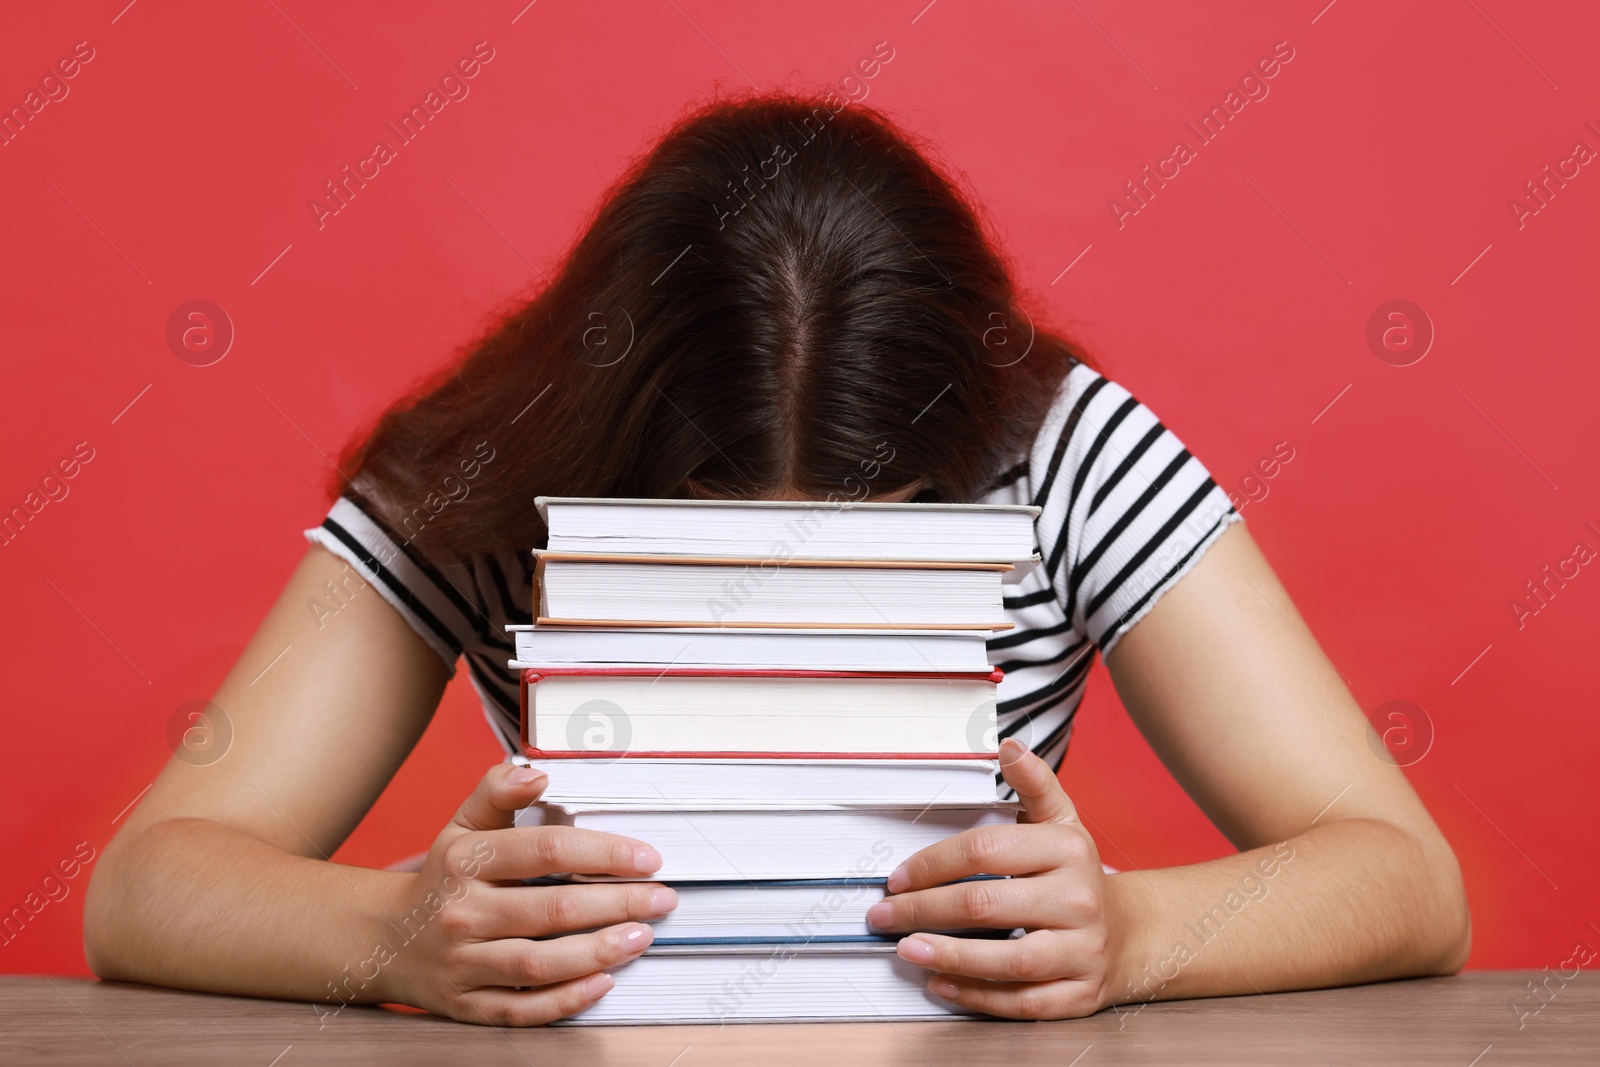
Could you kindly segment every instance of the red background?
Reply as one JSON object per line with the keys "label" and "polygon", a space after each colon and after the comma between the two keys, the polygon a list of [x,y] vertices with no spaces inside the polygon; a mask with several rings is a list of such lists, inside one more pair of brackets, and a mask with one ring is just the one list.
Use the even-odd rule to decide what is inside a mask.
{"label": "red background", "polygon": [[[1506,201],[1581,139],[1600,149],[1598,18],[1586,4],[1324,2],[1159,5],[908,2],[751,5],[700,0],[583,6],[564,0],[471,4],[103,3],[14,10],[0,39],[0,102],[9,110],[80,39],[96,56],[0,155],[4,383],[0,396],[0,507],[10,510],[81,440],[95,456],[0,554],[8,699],[0,805],[5,814],[0,911],[10,911],[80,840],[99,850],[164,761],[173,710],[214,691],[305,547],[300,531],[320,519],[326,454],[554,264],[609,181],[686,105],[723,86],[826,86],[887,40],[895,56],[868,81],[869,97],[960,169],[1050,320],[1073,331],[1232,488],[1282,440],[1295,452],[1243,514],[1364,709],[1402,698],[1423,708],[1434,739],[1408,773],[1460,853],[1474,910],[1473,967],[1546,966],[1595,935],[1597,612],[1600,566],[1586,566],[1519,630],[1508,600],[1581,541],[1600,549],[1593,337],[1600,166],[1588,165],[1519,229]],[[1103,673],[1093,680],[1064,776],[1113,865],[1163,865],[1211,858],[1228,847],[1166,775],[1125,717]],[[462,676],[417,751],[338,858],[379,865],[424,847],[498,751]],[[306,202],[482,40],[496,56],[430,126],[320,231]],[[1281,40],[1296,56],[1196,159],[1119,229],[1106,202],[1177,139]],[[0,970],[80,972],[81,875],[0,952]],[[164,324],[177,305],[199,297],[222,305],[238,334],[224,360],[196,368],[168,350]],[[1438,333],[1424,360],[1403,368],[1379,361],[1364,340],[1368,315],[1395,297],[1421,304]]]}

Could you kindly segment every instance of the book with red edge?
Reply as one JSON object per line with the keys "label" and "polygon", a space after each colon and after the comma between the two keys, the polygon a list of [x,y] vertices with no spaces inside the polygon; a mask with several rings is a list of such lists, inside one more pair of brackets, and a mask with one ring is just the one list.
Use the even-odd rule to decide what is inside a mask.
{"label": "book with red edge", "polygon": [[[521,745],[530,760],[580,759],[995,760],[997,756],[995,692],[1003,671],[964,673],[838,671],[775,669],[631,668],[544,667],[520,671]],[[687,725],[709,709],[721,707],[718,719],[697,736],[726,738],[722,743],[669,748],[654,743],[658,737],[696,736]],[[536,688],[573,680],[594,682],[576,687],[557,714],[546,713],[542,730]],[[807,733],[826,744],[779,746],[770,741],[803,737]],[[717,690],[736,681],[745,700],[727,700]],[[753,735],[760,735],[766,745],[742,744]],[[677,717],[678,726],[655,721]],[[550,745],[552,735],[567,743]],[[696,711],[674,713],[685,706]]]}

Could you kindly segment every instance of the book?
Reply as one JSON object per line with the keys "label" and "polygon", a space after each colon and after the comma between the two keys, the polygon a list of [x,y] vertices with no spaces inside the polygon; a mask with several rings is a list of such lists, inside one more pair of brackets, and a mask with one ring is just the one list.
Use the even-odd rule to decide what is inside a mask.
{"label": "book", "polygon": [[[735,809],[692,806],[536,804],[517,812],[515,824],[575,826],[634,838],[653,845],[663,857],[663,866],[651,875],[652,880],[706,881],[884,877],[912,853],[969,828],[1015,822],[1017,805],[1000,801],[977,805],[943,805],[934,797],[925,806],[801,806]],[[561,872],[579,881],[614,881],[627,880],[588,872]]]}
{"label": "book", "polygon": [[546,771],[550,779],[540,799],[550,803],[576,804],[609,802],[659,804],[714,803],[730,807],[799,804],[922,804],[935,797],[948,803],[983,803],[997,798],[998,761],[991,758],[951,759],[864,759],[632,758],[534,760],[518,754],[512,762]]}
{"label": "book", "polygon": [[663,918],[651,921],[655,936],[651,947],[685,943],[848,943],[898,939],[896,935],[881,933],[868,925],[865,912],[886,895],[883,879],[822,879],[752,882],[674,882],[678,906]]}
{"label": "book", "polygon": [[767,628],[675,628],[607,627],[515,624],[507,627],[515,643],[514,669],[585,665],[734,668],[784,668],[898,672],[966,673],[991,671],[986,643],[991,632],[981,630],[808,629],[803,631]]}
{"label": "book", "polygon": [[925,628],[994,630],[1012,628],[1003,613],[1001,576],[1012,565],[790,560],[728,557],[669,557],[557,553],[537,549],[534,581],[537,623],[656,625],[660,626]]}
{"label": "book", "polygon": [[[677,907],[664,917],[650,921],[655,935],[650,948],[681,944],[755,944],[868,943],[899,940],[903,934],[880,931],[867,923],[866,912],[887,895],[883,878],[833,878],[796,880],[682,882],[668,883],[677,894]],[[961,929],[942,932],[965,937],[1004,938],[1012,935],[1008,929]],[[554,878],[524,879],[524,884],[540,886],[568,884]],[[963,881],[996,880],[1001,876],[981,875]]]}
{"label": "book", "polygon": [[609,969],[616,986],[587,1009],[553,1025],[649,1023],[720,1023],[774,1021],[866,1021],[972,1017],[974,1013],[925,991],[931,972],[898,957],[893,942],[862,944],[785,944],[653,946],[640,956]]}
{"label": "book", "polygon": [[689,555],[717,554],[766,558],[923,560],[1012,563],[1022,572],[1037,562],[1033,521],[1040,512],[1039,506],[920,503],[755,501],[543,497],[535,497],[535,507],[549,534],[546,548],[555,551]]}
{"label": "book", "polygon": [[521,672],[523,753],[540,758],[593,758],[600,753],[633,758],[707,755],[812,758],[824,756],[892,758],[905,755],[959,759],[997,755],[995,692],[1001,673],[945,675],[820,671],[588,668],[571,667]]}

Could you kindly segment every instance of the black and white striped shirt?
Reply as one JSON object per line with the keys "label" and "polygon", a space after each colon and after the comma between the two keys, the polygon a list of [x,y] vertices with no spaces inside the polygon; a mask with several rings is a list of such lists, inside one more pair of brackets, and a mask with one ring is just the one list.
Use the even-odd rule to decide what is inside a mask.
{"label": "black and white striped shirt", "polygon": [[[1016,737],[1059,769],[1096,649],[1103,656],[1201,556],[1228,524],[1242,519],[1205,468],[1151,412],[1120,386],[1080,364],[1064,378],[1026,458],[1004,473],[978,502],[1041,506],[1035,527],[1041,563],[1018,584],[1006,587],[1005,612],[1015,629],[997,632],[989,642],[990,660],[1006,674],[998,689],[999,737]],[[489,723],[508,752],[519,751],[518,680],[506,663],[515,653],[505,625],[531,622],[532,558],[527,550],[470,558],[432,559],[348,496],[338,499],[320,526],[306,531],[306,537],[346,560],[402,615],[453,671],[463,656]]]}

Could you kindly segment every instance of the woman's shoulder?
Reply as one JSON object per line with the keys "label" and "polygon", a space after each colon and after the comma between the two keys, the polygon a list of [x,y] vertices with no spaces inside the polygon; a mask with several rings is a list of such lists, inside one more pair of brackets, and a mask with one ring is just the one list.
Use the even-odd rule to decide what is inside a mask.
{"label": "woman's shoulder", "polygon": [[1131,397],[1127,390],[1087,363],[1075,362],[1056,383],[1049,403],[1028,444],[1007,462],[984,496],[981,502],[1032,502],[1035,495],[1047,495],[1063,467],[1072,457],[1068,454],[1073,441],[1084,432],[1097,433]]}
{"label": "woman's shoulder", "polygon": [[1124,387],[1088,365],[1078,364],[1061,380],[1026,457],[1005,475],[984,502],[1027,503],[1041,508],[1036,520],[1042,574],[1055,588],[1070,616],[1105,652],[1205,550],[1238,515],[1205,466],[1155,414]]}
{"label": "woman's shoulder", "polygon": [[478,649],[508,650],[503,628],[507,622],[526,622],[531,614],[531,564],[524,554],[486,551],[464,555],[440,552],[429,547],[425,529],[396,517],[403,514],[378,486],[358,475],[332,504],[320,524],[305,531],[306,538],[343,558],[377,589],[452,668],[459,655]]}

